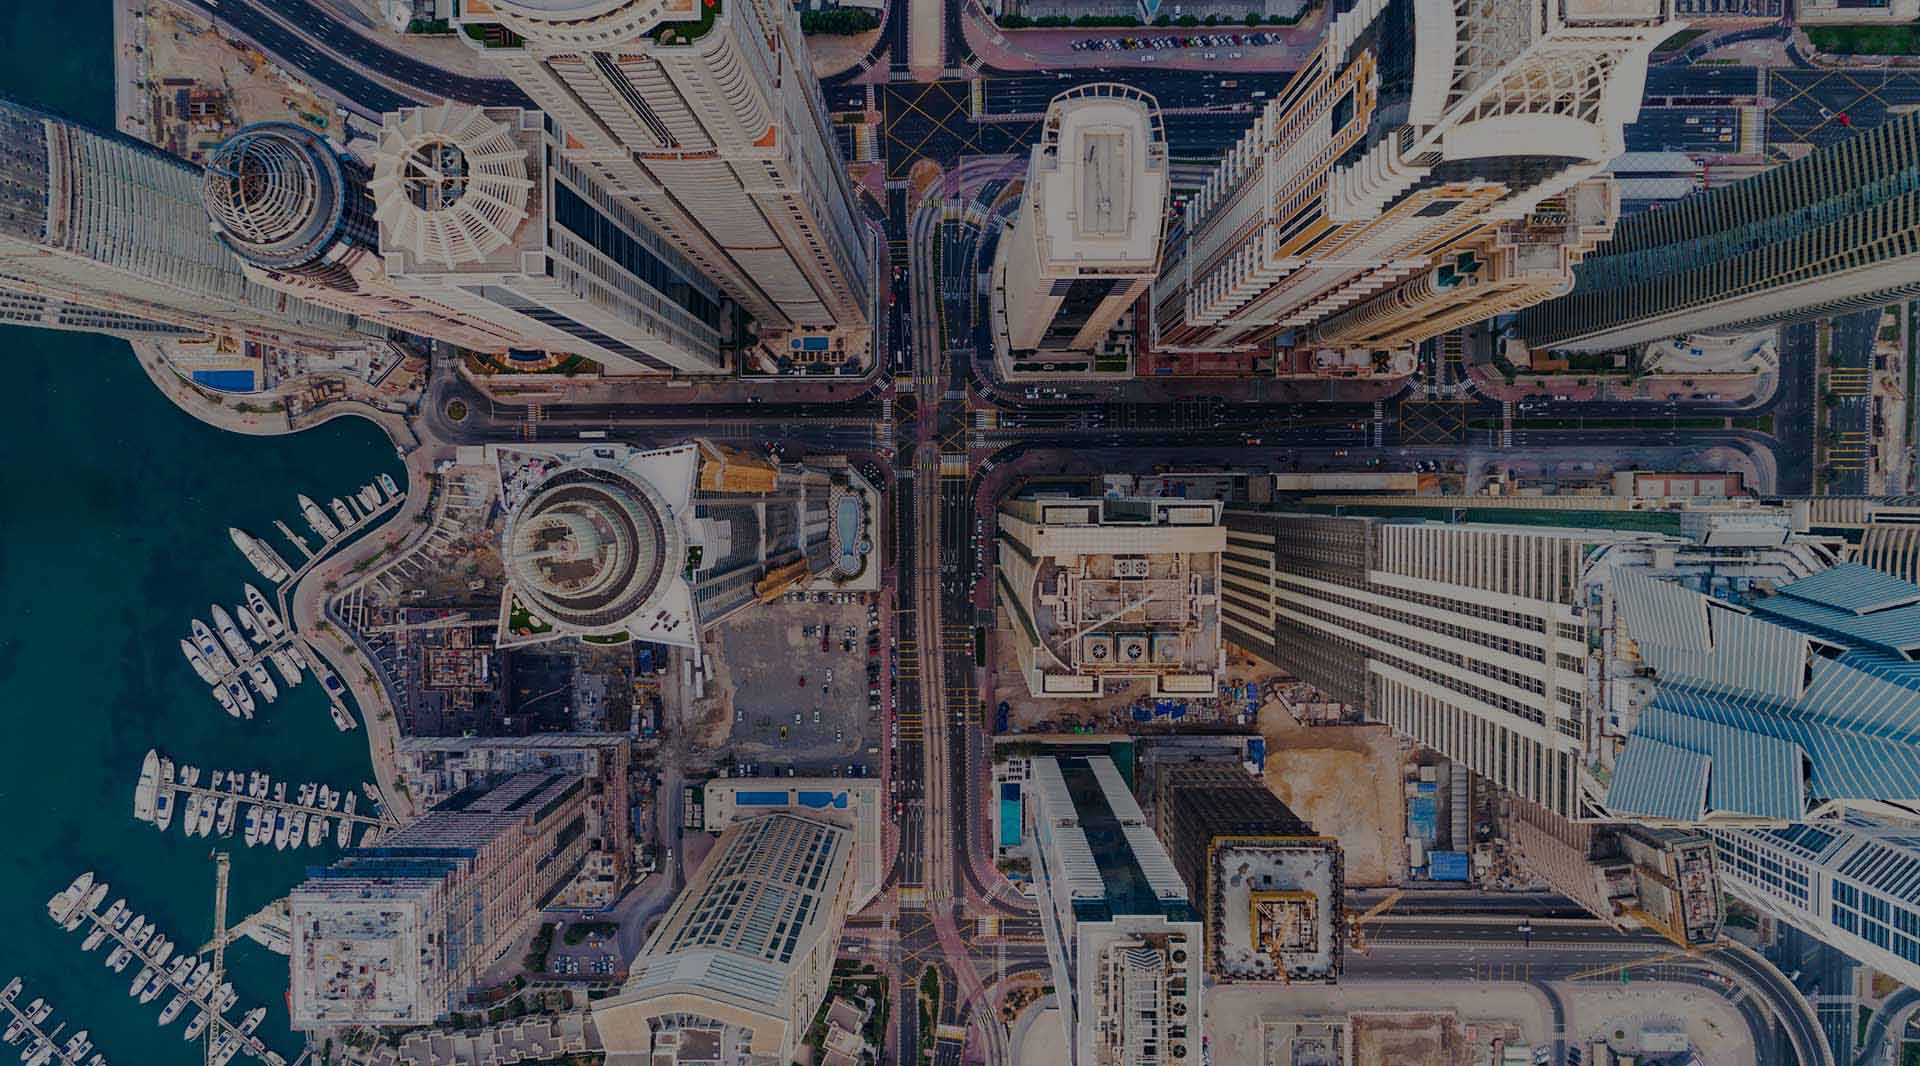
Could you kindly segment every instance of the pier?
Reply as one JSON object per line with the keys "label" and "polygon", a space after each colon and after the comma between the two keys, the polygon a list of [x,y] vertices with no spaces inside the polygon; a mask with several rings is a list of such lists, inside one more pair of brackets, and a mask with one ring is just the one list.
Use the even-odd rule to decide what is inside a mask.
{"label": "pier", "polygon": [[[362,532],[379,518],[398,507],[405,500],[405,493],[369,485],[382,502],[370,509],[365,508],[357,496],[347,496],[342,500],[349,511],[357,516],[353,525],[341,529],[338,535],[325,540],[318,551],[310,551],[304,540],[276,521],[281,530],[307,557],[288,579],[277,584],[275,591],[275,607],[288,629],[290,641],[301,639],[293,631],[293,617],[288,604],[289,592],[340,544]],[[336,728],[343,732],[351,731],[358,726],[343,699],[344,687],[313,648],[302,640],[300,650],[306,663],[330,701],[330,713]]]}
{"label": "pier", "polygon": [[[285,1066],[285,1059],[252,1033],[243,1030],[214,1007],[212,997],[219,994],[219,979],[209,979],[195,992],[189,992],[173,975],[170,969],[162,968],[156,976],[163,982],[166,988],[186,997],[187,1002],[205,1013],[209,1020],[209,1029],[238,1044],[238,1049],[272,1066]],[[134,961],[145,967],[149,961],[148,956],[131,941],[98,913],[84,909],[84,901],[76,901],[75,906],[92,928],[105,931],[108,939],[129,951]],[[176,952],[174,959],[184,957]],[[197,955],[185,955],[191,959]]]}
{"label": "pier", "polygon": [[[51,1056],[43,1061],[64,1066],[106,1066],[107,1061],[103,1055],[92,1051],[91,1046],[78,1057],[68,1055],[57,1038],[66,1025],[63,1021],[50,1030],[42,1029],[39,1023],[35,1022],[28,1012],[17,1005],[15,1001],[21,986],[21,981],[17,977],[10,980],[0,998],[0,1005],[23,1030],[35,1040],[21,1056],[22,1061],[30,1061],[33,1048],[43,1041],[51,1051]],[[42,1006],[50,1009],[50,1005],[43,1002]]]}

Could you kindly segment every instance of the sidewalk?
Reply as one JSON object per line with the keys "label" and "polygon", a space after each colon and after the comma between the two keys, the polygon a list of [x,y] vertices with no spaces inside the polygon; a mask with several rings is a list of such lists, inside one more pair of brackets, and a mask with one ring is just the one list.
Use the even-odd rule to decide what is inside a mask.
{"label": "sidewalk", "polygon": [[[1247,26],[1242,23],[1187,28],[1146,26],[1117,29],[1064,28],[1001,30],[977,4],[970,1],[960,17],[967,46],[988,66],[1011,71],[1088,69],[1122,66],[1155,69],[1264,72],[1297,70],[1320,45],[1323,6],[1317,8],[1296,26]],[[1197,46],[1190,48],[1107,51],[1074,51],[1071,42],[1084,39],[1189,35],[1193,34],[1271,32],[1287,37],[1287,43],[1263,46]],[[1241,59],[1228,59],[1228,52],[1242,52]],[[1210,51],[1216,59],[1205,58]]]}

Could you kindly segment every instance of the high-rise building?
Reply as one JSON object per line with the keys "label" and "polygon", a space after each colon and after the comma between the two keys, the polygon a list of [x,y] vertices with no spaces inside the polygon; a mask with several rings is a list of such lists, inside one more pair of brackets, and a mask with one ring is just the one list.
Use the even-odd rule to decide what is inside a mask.
{"label": "high-rise building", "polygon": [[445,736],[401,736],[394,747],[395,768],[417,807],[430,807],[467,789],[522,773],[574,774],[586,781],[586,819],[582,831],[589,844],[580,874],[555,902],[559,906],[586,909],[605,907],[616,901],[630,884],[633,876],[633,797],[630,787],[631,739],[627,733],[544,733],[513,737]]}
{"label": "high-rise building", "polygon": [[540,112],[449,103],[387,114],[369,166],[296,124],[274,123],[247,126],[217,148],[206,171],[205,205],[219,238],[242,259],[250,277],[283,291],[414,333],[489,354],[525,350],[579,354],[615,373],[705,375],[725,372],[721,295],[691,264],[637,221],[587,171],[554,156],[555,143]]}
{"label": "high-rise building", "polygon": [[1112,679],[1147,679],[1154,697],[1205,697],[1215,694],[1226,659],[1220,636],[1220,572],[1226,534],[1220,523],[1221,503],[1208,500],[1120,498],[1041,498],[1007,500],[998,509],[996,596],[1030,694],[1043,697],[1092,698],[1105,694]]}
{"label": "high-rise building", "polygon": [[367,343],[353,318],[249,281],[233,255],[210,235],[200,203],[201,169],[126,135],[97,130],[19,102],[0,99],[0,282],[6,319],[53,327],[133,334],[206,334],[281,345],[331,346]]}
{"label": "high-rise building", "polygon": [[1727,892],[1762,914],[1777,918],[1909,986],[1920,987],[1920,834],[1914,827],[1851,814],[1839,822],[1766,829],[1716,830],[1710,834]]}
{"label": "high-rise building", "polygon": [[1283,803],[1260,779],[1236,764],[1196,762],[1163,766],[1154,780],[1155,830],[1200,909],[1206,929],[1206,970],[1216,982],[1261,981],[1333,981],[1339,977],[1344,943],[1342,855],[1337,841],[1318,834]]}
{"label": "high-rise building", "polygon": [[1719,538],[1717,514],[1696,515],[1680,534],[1597,528],[1455,524],[1229,510],[1222,627],[1228,639],[1559,818],[1686,826],[1795,822],[1847,810],[1920,810],[1920,685],[1905,667],[1908,650],[1920,651],[1920,588],[1855,564],[1836,565],[1827,543],[1789,535],[1784,516],[1768,544],[1741,515],[1738,537]]}
{"label": "high-rise building", "polygon": [[791,5],[758,0],[482,0],[461,5],[456,19],[469,41],[559,124],[561,154],[605,186],[613,204],[668,241],[755,319],[762,339],[781,347],[804,341],[796,332],[864,351],[876,318],[878,233],[858,207]]}
{"label": "high-rise building", "polygon": [[1002,376],[1018,378],[1036,361],[1093,370],[1090,354],[1145,293],[1158,272],[1170,176],[1167,149],[1156,100],[1140,90],[1113,83],[1091,83],[1060,93],[1050,104],[1031,155],[1017,222],[999,242],[991,274],[992,304],[996,309],[995,352]]}
{"label": "high-rise building", "polygon": [[617,994],[594,1004],[594,1023],[608,1052],[634,1054],[657,1066],[686,1063],[780,1066],[792,1062],[825,995],[853,890],[852,831],[818,818],[782,811],[737,822],[726,831],[631,964],[629,979]]}
{"label": "high-rise building", "polygon": [[1647,929],[1664,935],[1682,947],[1695,947],[1717,940],[1724,920],[1722,888],[1713,859],[1714,848],[1706,833],[1693,830],[1663,829],[1627,824],[1572,822],[1524,800],[1510,797],[1502,836],[1514,848],[1519,863],[1547,881],[1552,888],[1623,931]]}
{"label": "high-rise building", "polygon": [[1533,347],[1604,351],[1697,332],[1737,332],[1813,317],[1883,305],[1920,294],[1920,115],[1906,114],[1740,182],[1691,195],[1658,211],[1639,213],[1621,224],[1604,250],[1579,264],[1572,292],[1522,313],[1516,332]]}
{"label": "high-rise building", "polygon": [[1031,807],[1040,915],[1068,1050],[1068,1066],[1191,1066],[1201,1061],[1204,1031],[1202,958],[1205,932],[1180,876],[1110,757],[1063,755],[1040,755],[1032,761]]}
{"label": "high-rise building", "polygon": [[1637,114],[1649,52],[1680,25],[1671,18],[1671,0],[1532,0],[1433,6],[1411,0],[1359,0],[1330,11],[1325,40],[1188,204],[1153,296],[1155,349],[1178,351],[1274,350],[1282,375],[1408,374],[1416,342],[1565,292],[1573,264],[1611,233],[1619,208],[1607,165],[1624,147],[1624,128]]}
{"label": "high-rise building", "polygon": [[331,865],[314,871],[290,893],[291,931],[290,1016],[295,1029],[426,1025],[446,1015],[579,873],[589,844],[585,833],[587,786],[577,775],[532,772],[459,791],[373,847],[348,849]]}
{"label": "high-rise building", "polygon": [[834,475],[823,468],[805,463],[783,464],[704,441],[645,451],[621,445],[561,446],[488,446],[507,516],[502,545],[508,583],[501,610],[501,645],[566,636],[627,637],[692,647],[700,629],[720,623],[755,602],[766,602],[834,565],[829,527]]}

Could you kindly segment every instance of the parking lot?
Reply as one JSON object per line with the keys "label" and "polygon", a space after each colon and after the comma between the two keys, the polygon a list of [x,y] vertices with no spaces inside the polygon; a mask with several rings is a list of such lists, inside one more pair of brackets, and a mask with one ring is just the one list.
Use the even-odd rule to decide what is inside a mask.
{"label": "parking lot", "polygon": [[877,774],[879,759],[865,749],[879,743],[880,719],[877,694],[884,676],[878,647],[877,612],[866,595],[855,593],[809,593],[803,601],[790,596],[738,617],[724,627],[714,683],[730,695],[732,719],[726,753],[736,768],[746,773],[839,776]]}

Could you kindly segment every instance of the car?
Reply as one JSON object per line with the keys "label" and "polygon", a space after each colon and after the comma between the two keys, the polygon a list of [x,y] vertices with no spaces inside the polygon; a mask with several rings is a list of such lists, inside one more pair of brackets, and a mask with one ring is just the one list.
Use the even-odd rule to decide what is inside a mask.
{"label": "car", "polygon": [[786,741],[789,737],[789,726],[783,724],[779,730],[779,737],[782,742]]}
{"label": "car", "polygon": [[795,711],[793,717],[793,724],[801,724],[802,720],[802,712]]}
{"label": "car", "polygon": [[799,675],[798,680],[797,687],[801,688],[805,688],[807,684],[807,675]]}
{"label": "car", "polygon": [[825,674],[825,682],[830,683],[832,682],[834,675],[833,667],[827,667]]}
{"label": "car", "polygon": [[814,724],[819,724],[821,720],[821,711],[818,707],[813,710],[813,715],[812,719]]}
{"label": "car", "polygon": [[840,728],[836,728],[834,734],[834,738],[836,742],[843,741],[844,739],[843,730]]}

